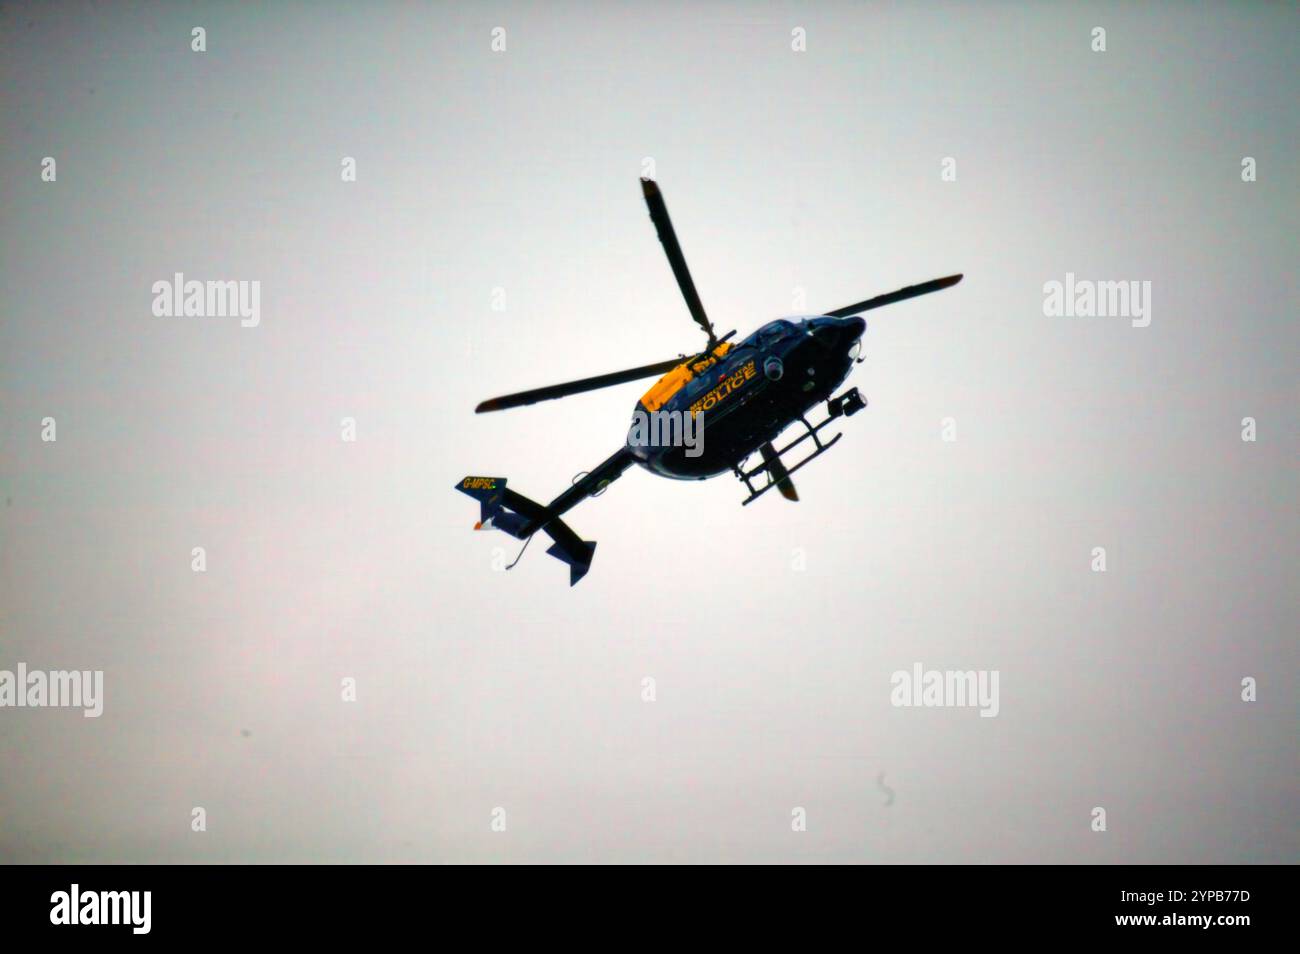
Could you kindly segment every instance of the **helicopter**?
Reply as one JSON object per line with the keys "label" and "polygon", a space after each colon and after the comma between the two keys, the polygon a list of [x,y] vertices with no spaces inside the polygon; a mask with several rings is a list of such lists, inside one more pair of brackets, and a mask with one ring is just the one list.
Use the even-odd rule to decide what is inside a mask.
{"label": "helicopter", "polygon": [[[599,496],[634,463],[663,478],[698,481],[731,471],[748,489],[745,506],[775,487],[787,501],[799,500],[791,475],[834,446],[843,434],[825,437],[822,431],[841,417],[850,417],[867,406],[856,387],[832,397],[860,357],[865,312],[956,285],[964,276],[957,274],[920,283],[813,316],[775,319],[733,345],[734,330],[718,338],[700,299],[657,183],[649,178],[640,179],[650,217],[691,316],[707,336],[707,346],[698,353],[635,368],[491,398],[477,405],[476,413],[496,412],[656,376],[660,379],[637,401],[632,427],[623,446],[589,472],[579,473],[570,487],[544,506],[509,488],[505,477],[467,476],[454,487],[480,502],[480,518],[474,529],[498,529],[525,543],[511,567],[518,563],[535,532],[544,531],[554,542],[546,552],[569,566],[571,587],[588,573],[596,544],[580,538],[560,517],[588,497]],[[788,467],[782,456],[811,439],[812,452]],[[804,432],[778,450],[773,442],[797,421]],[[815,425],[807,421],[808,412],[825,401],[827,417]],[[752,467],[745,466],[756,452],[761,460]],[[647,435],[646,421],[656,422]]]}

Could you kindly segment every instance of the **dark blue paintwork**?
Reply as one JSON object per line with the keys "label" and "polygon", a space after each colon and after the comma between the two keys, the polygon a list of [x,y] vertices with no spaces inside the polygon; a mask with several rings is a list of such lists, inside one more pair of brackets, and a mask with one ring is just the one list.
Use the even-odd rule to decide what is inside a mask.
{"label": "dark blue paintwork", "polygon": [[[866,330],[865,320],[856,316],[842,318],[821,316],[798,320],[782,319],[766,324],[730,349],[719,363],[691,380],[659,410],[687,414],[692,406],[730,378],[735,379],[752,360],[757,373],[703,412],[703,453],[696,457],[687,456],[685,447],[650,446],[633,440],[634,431],[630,431],[626,448],[638,464],[659,475],[677,479],[703,479],[731,470],[735,465],[777,435],[817,403],[827,400],[848,374],[855,360],[850,352]],[[781,375],[774,380],[764,369],[773,357],[781,364]],[[644,413],[647,409],[639,402],[636,409]]]}

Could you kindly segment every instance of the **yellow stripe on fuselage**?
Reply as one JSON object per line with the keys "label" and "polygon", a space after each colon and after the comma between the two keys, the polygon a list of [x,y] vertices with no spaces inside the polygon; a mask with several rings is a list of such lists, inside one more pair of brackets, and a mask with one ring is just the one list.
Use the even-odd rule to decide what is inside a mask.
{"label": "yellow stripe on fuselage", "polygon": [[719,361],[731,348],[730,342],[723,342],[716,347],[712,355],[701,360],[691,359],[667,372],[662,378],[643,395],[640,402],[647,411],[657,411],[697,375],[707,370]]}

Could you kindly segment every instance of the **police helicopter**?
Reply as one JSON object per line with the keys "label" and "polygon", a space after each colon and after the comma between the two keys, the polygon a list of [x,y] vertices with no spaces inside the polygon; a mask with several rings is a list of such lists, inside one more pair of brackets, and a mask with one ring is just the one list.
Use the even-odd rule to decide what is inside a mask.
{"label": "police helicopter", "polygon": [[[956,285],[961,273],[928,281],[806,318],[774,320],[734,344],[734,330],[719,338],[704,310],[657,184],[646,177],[640,181],[649,213],[692,318],[707,335],[707,346],[699,353],[626,370],[500,396],[479,403],[475,413],[495,412],[656,376],[660,378],[639,400],[625,445],[591,471],[580,474],[568,489],[544,506],[507,487],[506,477],[466,476],[455,488],[480,501],[480,518],[474,529],[499,529],[527,544],[539,530],[554,540],[547,552],[569,566],[571,587],[588,572],[596,544],[581,539],[559,518],[583,500],[601,493],[634,463],[659,476],[683,480],[701,480],[730,471],[747,487],[746,505],[774,487],[789,501],[799,500],[791,475],[838,443],[841,433],[827,438],[821,432],[838,418],[852,416],[867,405],[855,387],[832,397],[859,358],[867,311]],[[779,449],[773,444],[780,434],[798,421],[804,432]],[[812,452],[788,467],[782,456],[809,440]],[[814,426],[805,415],[824,401],[826,417]],[[697,427],[704,440],[684,441]],[[645,421],[667,422],[669,426],[645,428]],[[746,464],[756,452],[760,459],[753,467]]]}

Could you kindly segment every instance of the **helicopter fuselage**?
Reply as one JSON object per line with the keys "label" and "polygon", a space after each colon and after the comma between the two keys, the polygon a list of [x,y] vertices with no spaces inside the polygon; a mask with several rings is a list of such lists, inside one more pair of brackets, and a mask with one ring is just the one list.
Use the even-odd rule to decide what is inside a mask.
{"label": "helicopter fuselage", "polygon": [[[626,446],[634,461],[654,474],[675,479],[700,480],[730,471],[818,403],[829,399],[853,366],[865,324],[862,318],[817,316],[803,319],[781,319],[768,323],[732,347],[721,346],[710,356],[689,360],[664,376],[637,404]],[[700,438],[693,447],[682,441],[646,441],[646,429],[637,422],[655,413],[684,421],[690,416]],[[682,433],[659,427],[653,433]]]}

